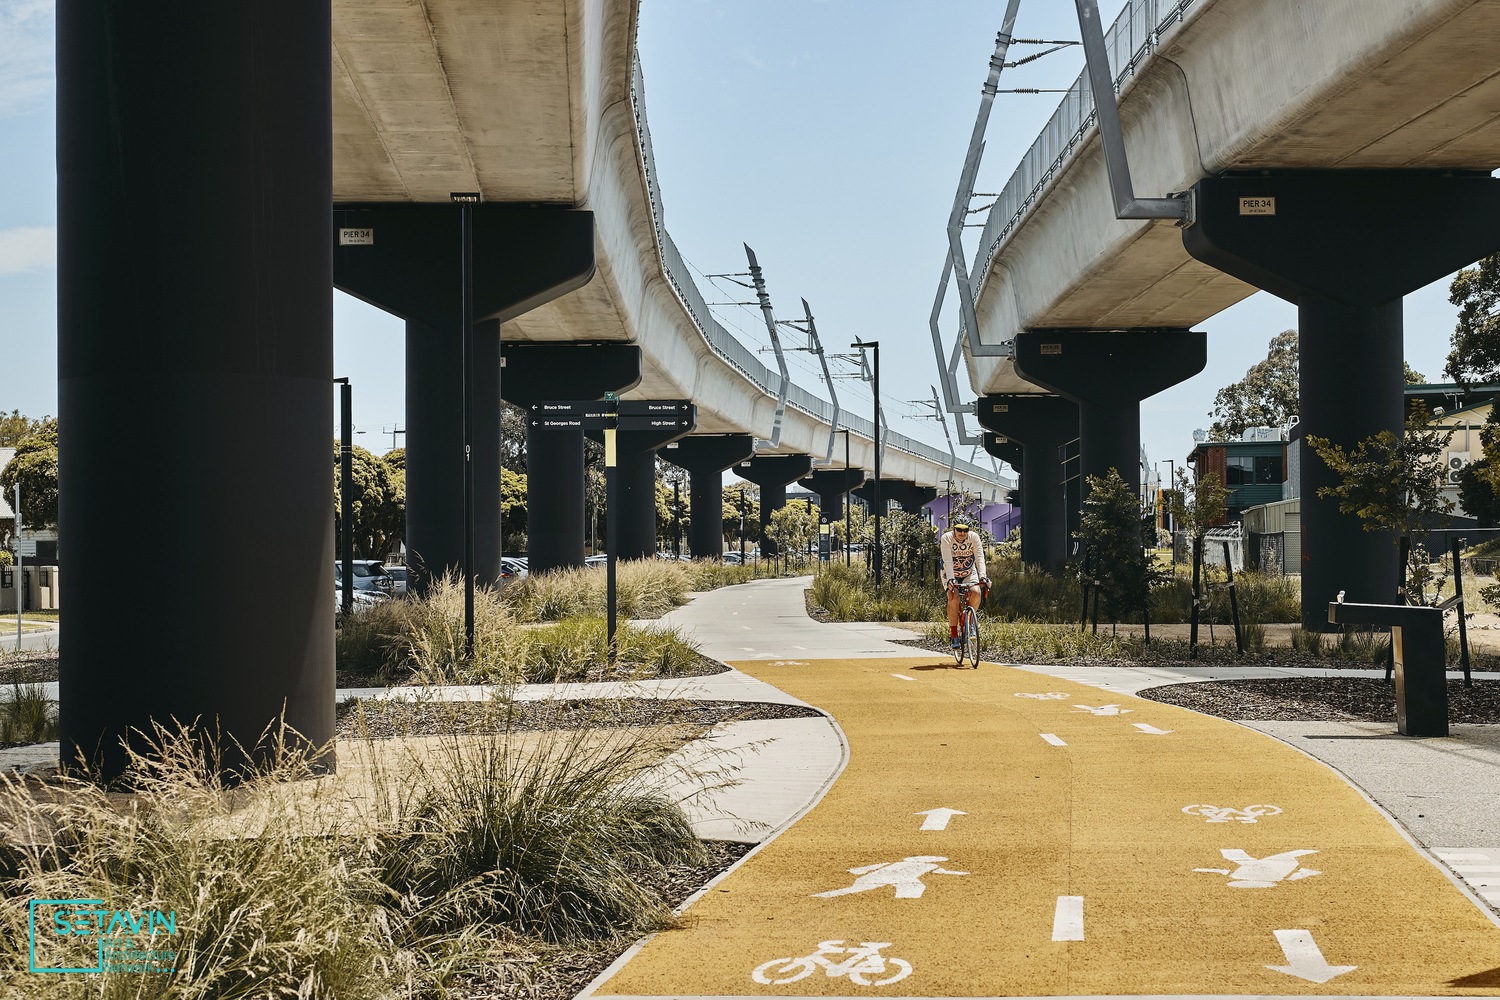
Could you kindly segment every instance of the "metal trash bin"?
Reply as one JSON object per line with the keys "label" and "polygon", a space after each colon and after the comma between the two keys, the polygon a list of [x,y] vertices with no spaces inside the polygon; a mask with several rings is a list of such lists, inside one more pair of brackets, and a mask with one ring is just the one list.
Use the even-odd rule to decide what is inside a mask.
{"label": "metal trash bin", "polygon": [[1390,627],[1393,655],[1398,733],[1418,737],[1446,737],[1449,733],[1443,613],[1439,608],[1393,605],[1329,603],[1328,621],[1334,624]]}

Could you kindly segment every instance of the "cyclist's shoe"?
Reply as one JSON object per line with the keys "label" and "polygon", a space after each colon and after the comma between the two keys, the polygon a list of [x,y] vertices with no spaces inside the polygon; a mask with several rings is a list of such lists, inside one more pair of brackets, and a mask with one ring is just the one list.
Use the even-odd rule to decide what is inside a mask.
{"label": "cyclist's shoe", "polygon": [[956,649],[961,648],[963,644],[963,637],[956,635],[951,638],[951,648]]}

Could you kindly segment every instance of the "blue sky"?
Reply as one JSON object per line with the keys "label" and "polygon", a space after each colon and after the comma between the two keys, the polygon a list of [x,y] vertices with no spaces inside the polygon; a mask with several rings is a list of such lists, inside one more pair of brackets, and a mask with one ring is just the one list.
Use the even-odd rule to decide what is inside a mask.
{"label": "blue sky", "polygon": [[[941,5],[892,0],[641,0],[639,45],[647,89],[647,107],[669,229],[688,261],[703,273],[744,272],[743,242],[756,249],[779,317],[800,318],[800,297],[809,299],[825,344],[835,351],[857,338],[881,340],[883,395],[893,427],[941,446],[942,431],[904,401],[929,398],[937,376],[927,324],[945,249],[944,228],[1004,4],[1001,0],[946,0]],[[53,0],[0,0],[0,329],[0,410],[56,414]],[[1204,373],[1143,403],[1141,436],[1152,461],[1181,460],[1192,448],[1191,429],[1207,426],[1214,393],[1260,359],[1274,334],[1296,325],[1295,307],[1262,292],[1200,325],[1209,333],[1209,361]],[[402,323],[392,317],[335,293],[335,368],[353,380],[358,443],[382,452],[404,419]],[[978,191],[998,191],[1057,104],[1057,95],[1001,95],[996,100]],[[1439,380],[1455,319],[1445,279],[1406,297],[1406,360],[1432,380]],[[1077,38],[1073,5],[1062,0],[1023,0],[1017,37]],[[1083,65],[1075,47],[1004,75],[1000,87],[1067,87]],[[724,305],[719,319],[753,345],[767,342],[759,311]],[[843,379],[836,384],[842,401],[864,414],[871,408],[866,385]],[[709,302],[744,300],[746,290],[699,278]],[[795,381],[818,392],[815,362],[809,355],[792,355]],[[1122,0],[1102,0],[1106,22],[1121,8]],[[949,307],[945,336],[957,329]]]}

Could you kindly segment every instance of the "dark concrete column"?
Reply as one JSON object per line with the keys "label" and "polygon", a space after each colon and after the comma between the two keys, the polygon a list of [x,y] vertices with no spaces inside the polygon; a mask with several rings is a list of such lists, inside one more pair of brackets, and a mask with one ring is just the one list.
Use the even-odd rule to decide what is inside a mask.
{"label": "dark concrete column", "polygon": [[722,473],[731,467],[752,457],[754,453],[753,436],[746,434],[726,435],[693,435],[668,445],[660,453],[660,457],[690,472],[690,514],[689,551],[693,558],[721,559],[724,545],[722,515]]}
{"label": "dark concrete column", "polygon": [[[695,412],[689,411],[689,426],[659,430],[621,430],[617,434],[618,473],[620,477],[618,495],[621,508],[617,517],[614,511],[609,512],[611,532],[618,528],[616,554],[619,559],[649,558],[655,554],[657,541],[656,502],[656,459],[658,449],[691,433]],[[590,436],[603,436],[591,431]]]}
{"label": "dark concrete column", "polygon": [[1068,550],[1066,504],[1062,482],[1061,446],[1078,436],[1078,404],[1056,395],[987,395],[976,404],[976,417],[982,426],[1022,446],[1020,470],[1021,506],[1023,522],[1021,541],[1023,564],[1041,566],[1046,572],[1061,572],[1066,562]]}
{"label": "dark concrete column", "polygon": [[[340,205],[334,213],[334,282],[339,289],[408,320],[407,335],[408,510],[407,545],[417,565],[419,588],[432,576],[462,566],[464,555],[464,491],[461,249],[458,206],[451,204]],[[476,319],[473,440],[476,582],[497,583],[500,573],[500,324],[588,282],[594,269],[592,213],[499,204],[473,206],[474,315]],[[349,242],[349,230],[359,230],[361,242]]]}
{"label": "dark concrete column", "polygon": [[810,472],[812,459],[806,455],[759,455],[736,468],[736,475],[760,487],[760,508],[761,552],[768,556],[777,554],[775,545],[768,533],[771,515],[787,503],[786,486]]}
{"label": "dark concrete column", "polygon": [[[61,532],[69,553],[69,615],[62,623],[60,682],[62,763],[84,756],[112,778],[125,766],[121,740],[145,749],[139,733],[176,720],[219,735],[226,771],[244,766],[233,741],[251,749],[280,716],[315,746],[332,740],[334,726],[331,269],[326,220],[331,202],[330,17],[328,4],[109,4],[60,4],[56,13],[58,217],[58,336]],[[171,588],[174,620],[158,639],[143,644],[122,639],[139,631],[139,602],[126,599],[117,551],[122,525],[152,525],[152,578]],[[235,526],[262,525],[275,524],[255,537],[254,558],[275,571],[275,600],[227,600],[221,582]],[[125,418],[146,406],[152,415],[149,447],[142,447],[139,422]]]}
{"label": "dark concrete column", "polygon": [[1139,402],[1200,372],[1206,363],[1206,335],[1200,331],[1174,330],[1111,332],[1064,330],[1028,330],[1016,336],[1014,367],[1027,380],[1077,402],[1081,476],[1105,478],[1111,468],[1117,470],[1124,482],[1138,493],[1140,484]]}
{"label": "dark concrete column", "polygon": [[[920,513],[924,505],[936,498],[937,490],[936,486],[919,486],[914,481],[882,478],[880,486],[880,494],[883,501],[896,503],[903,511],[910,513]],[[852,495],[859,498],[869,505],[874,503],[874,480],[867,480],[863,485],[850,491]]]}
{"label": "dark concrete column", "polygon": [[806,477],[801,480],[799,484],[819,495],[822,519],[829,521],[843,520],[843,496],[864,483],[866,478],[864,470],[856,468],[843,469],[815,469]]}
{"label": "dark concrete column", "polygon": [[[453,386],[462,384],[462,343],[460,337],[410,318],[406,322],[406,541],[408,558],[418,577],[418,587],[424,590],[429,580],[461,568],[464,551],[464,518],[462,434],[463,430],[462,394],[453,392]],[[476,504],[476,527],[479,510]]]}
{"label": "dark concrete column", "polygon": [[[538,417],[527,412],[527,491],[529,571],[534,572],[563,567],[581,567],[584,562],[584,433],[581,420]],[[558,344],[504,343],[501,348],[505,366],[502,387],[505,400],[526,409],[539,402],[563,400],[598,400],[607,392],[622,392],[637,385],[641,376],[641,352],[637,346],[621,344]]]}
{"label": "dark concrete column", "polygon": [[[1191,256],[1299,305],[1300,430],[1349,449],[1384,430],[1402,434],[1402,296],[1500,248],[1500,182],[1484,174],[1340,171],[1209,178],[1195,185],[1196,221],[1182,235]],[[1339,514],[1336,501],[1317,497],[1316,490],[1332,482],[1330,471],[1307,447],[1301,465],[1303,619],[1306,628],[1327,630],[1325,607],[1342,589],[1350,603],[1392,603],[1398,582],[1398,555],[1389,538],[1363,531],[1356,516]]]}

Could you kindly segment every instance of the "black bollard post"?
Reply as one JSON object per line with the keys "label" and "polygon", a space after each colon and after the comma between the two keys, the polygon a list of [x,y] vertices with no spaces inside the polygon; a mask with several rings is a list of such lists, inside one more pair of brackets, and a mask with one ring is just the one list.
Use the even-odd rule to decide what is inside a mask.
{"label": "black bollard post", "polygon": [[1200,587],[1202,556],[1202,538],[1196,535],[1193,540],[1192,553],[1192,602],[1190,612],[1190,659],[1196,659],[1200,606]]}
{"label": "black bollard post", "polygon": [[1451,551],[1455,584],[1455,593],[1454,604],[1456,608],[1460,646],[1460,659],[1466,689],[1472,686],[1469,651],[1466,627],[1461,562],[1460,553],[1465,541],[1464,539],[1454,539],[1451,544]]}
{"label": "black bollard post", "polygon": [[1226,569],[1228,591],[1231,609],[1232,621],[1237,647],[1237,655],[1243,656],[1244,648],[1238,611],[1233,571],[1231,561],[1230,547],[1228,541],[1222,542]]}

